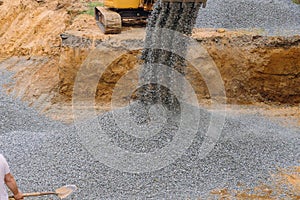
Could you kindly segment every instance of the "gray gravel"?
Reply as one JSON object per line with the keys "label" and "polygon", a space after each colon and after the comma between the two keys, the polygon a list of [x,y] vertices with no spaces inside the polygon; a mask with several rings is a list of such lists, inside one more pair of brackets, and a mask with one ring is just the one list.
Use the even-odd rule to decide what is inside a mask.
{"label": "gray gravel", "polygon": [[[300,128],[291,128],[283,127],[258,115],[233,115],[227,116],[225,125],[221,136],[212,152],[204,159],[199,159],[199,149],[204,139],[211,113],[205,109],[201,109],[199,130],[195,139],[187,151],[177,160],[163,169],[152,172],[136,174],[119,171],[109,167],[96,160],[83,144],[78,134],[86,134],[90,132],[97,131],[100,124],[110,138],[110,142],[130,151],[137,152],[150,152],[158,148],[162,148],[174,138],[178,125],[175,120],[165,125],[160,133],[147,140],[137,139],[124,133],[116,124],[111,111],[88,121],[76,125],[66,125],[46,118],[37,113],[34,109],[0,91],[0,152],[6,156],[22,190],[26,191],[36,191],[51,190],[66,184],[75,184],[80,188],[70,199],[158,199],[180,199],[206,197],[212,189],[228,187],[235,190],[239,181],[250,187],[255,185],[261,181],[265,182],[269,181],[269,172],[273,171],[278,167],[286,167],[299,165],[300,155]],[[208,2],[207,8],[201,10],[197,23],[197,27],[220,27],[232,29],[243,28],[254,28],[266,30],[268,34],[298,34],[300,29],[300,7],[287,0],[259,0],[248,1],[234,0],[216,0]],[[0,86],[9,81],[12,74],[5,71],[0,71]],[[120,110],[116,113],[122,117],[124,110]],[[47,197],[39,199],[50,199]]]}
{"label": "gray gravel", "polygon": [[[34,191],[51,190],[66,184],[76,184],[80,189],[69,199],[178,199],[204,197],[213,189],[226,187],[234,189],[239,181],[249,186],[253,186],[261,181],[268,181],[269,173],[279,167],[297,166],[300,156],[300,130],[282,127],[262,117],[254,115],[236,115],[227,117],[222,135],[214,149],[205,159],[199,159],[198,151],[204,138],[203,134],[206,130],[210,115],[207,110],[201,110],[201,124],[197,136],[192,145],[182,157],[163,169],[152,172],[137,174],[126,173],[110,168],[94,159],[82,144],[74,125],[66,125],[46,119],[27,106],[1,92],[0,94],[1,110],[0,121],[1,125],[0,140],[1,151],[7,158],[22,190],[27,191]],[[111,138],[111,142],[131,151],[150,151],[154,148],[162,148],[176,130],[176,123],[168,123],[159,135],[146,141],[133,138],[123,133],[116,125],[112,113],[107,113],[80,125],[85,132],[97,130],[99,123]],[[9,79],[10,75],[0,71],[0,86]],[[141,143],[148,148],[142,150]],[[116,113],[122,115],[122,110]]]}
{"label": "gray gravel", "polygon": [[196,25],[197,27],[210,28],[246,29],[257,29],[261,32],[263,31],[269,35],[291,35],[300,33],[300,6],[292,2],[292,0],[208,0],[206,9],[201,9]]}

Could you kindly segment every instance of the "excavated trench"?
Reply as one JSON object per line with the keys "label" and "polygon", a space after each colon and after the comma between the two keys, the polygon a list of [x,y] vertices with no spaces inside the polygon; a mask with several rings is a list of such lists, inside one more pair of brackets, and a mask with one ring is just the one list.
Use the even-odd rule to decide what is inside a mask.
{"label": "excavated trench", "polygon": [[[250,104],[257,102],[295,104],[300,104],[300,36],[288,37],[273,37],[261,36],[249,33],[230,32],[218,33],[212,30],[208,31],[195,30],[193,38],[206,49],[218,68],[224,81],[228,103]],[[96,49],[88,48],[89,40],[77,47],[73,46],[79,38],[69,35],[67,40],[63,40],[63,50],[61,54],[59,65],[59,93],[68,100],[71,101],[74,83],[77,73],[83,62],[88,58],[88,61],[104,59],[107,54],[107,46],[111,45],[111,51],[124,51],[123,55],[115,60],[106,68],[104,73],[99,82],[96,98],[106,103],[110,102],[111,95],[115,85],[122,76],[142,62],[140,59],[143,41],[143,33],[138,39],[136,36],[139,31],[134,31],[130,34],[134,34],[136,39],[128,39],[117,36],[113,42],[109,41],[100,42]],[[209,99],[210,95],[202,78],[199,72],[189,65],[187,68],[187,78],[194,88],[199,100],[204,99]],[[134,44],[138,50],[130,50]],[[207,72],[210,73],[209,68]]]}
{"label": "excavated trench", "polygon": [[[135,29],[119,35],[111,36],[107,38],[96,40],[67,33],[62,35],[62,43],[60,56],[50,58],[45,56],[29,57],[14,57],[4,60],[1,64],[1,68],[6,68],[15,72],[15,82],[7,85],[9,92],[35,106],[42,111],[47,112],[53,117],[52,108],[63,110],[62,105],[67,105],[71,103],[74,85],[79,70],[87,64],[107,59],[107,56],[121,55],[107,66],[99,66],[104,72],[99,80],[96,92],[94,95],[102,110],[108,110],[112,99],[112,95],[118,81],[130,71],[139,68],[143,62],[141,58],[145,34],[144,29]],[[261,102],[271,105],[287,105],[300,106],[300,36],[280,37],[269,37],[243,31],[205,30],[195,29],[191,37],[207,50],[219,70],[223,80],[228,104],[253,104]],[[186,69],[186,78],[193,88],[200,102],[207,102],[210,98],[210,94],[201,74],[193,66],[188,65]],[[137,70],[133,76],[122,79],[124,85],[129,88],[137,85],[139,77]],[[131,97],[126,90],[120,91],[118,101],[122,104],[126,104]],[[92,76],[100,77],[92,70],[87,70],[85,76],[87,82]],[[208,68],[204,71],[208,74],[214,71]],[[88,92],[89,87],[83,89]],[[61,118],[55,114],[54,118]],[[62,111],[62,115],[67,113]]]}

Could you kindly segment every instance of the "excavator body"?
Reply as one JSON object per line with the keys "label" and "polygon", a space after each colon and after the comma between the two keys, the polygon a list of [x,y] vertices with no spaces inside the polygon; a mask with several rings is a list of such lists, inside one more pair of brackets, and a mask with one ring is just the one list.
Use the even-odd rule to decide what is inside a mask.
{"label": "excavator body", "polygon": [[104,7],[95,7],[95,18],[100,29],[106,34],[116,34],[121,32],[123,20],[143,20],[147,19],[150,14],[152,10],[153,5],[156,0],[104,0]]}
{"label": "excavator body", "polygon": [[[121,32],[122,28],[122,24],[123,20],[144,20],[148,18],[153,8],[153,4],[158,0],[104,0],[104,7],[95,7],[95,18],[98,25],[101,30],[106,34],[117,34]],[[161,0],[162,3],[182,3],[197,2],[202,4],[204,8],[207,0]]]}
{"label": "excavator body", "polygon": [[120,0],[105,0],[104,2],[104,6],[108,8],[121,9],[136,9],[140,8],[141,4],[141,1],[139,0],[126,0],[128,1]]}

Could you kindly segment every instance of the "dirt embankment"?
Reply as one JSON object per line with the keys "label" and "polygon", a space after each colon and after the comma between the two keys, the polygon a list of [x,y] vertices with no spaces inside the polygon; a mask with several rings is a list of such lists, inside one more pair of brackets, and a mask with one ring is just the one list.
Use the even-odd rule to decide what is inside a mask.
{"label": "dirt embankment", "polygon": [[[213,59],[220,72],[225,84],[226,94],[229,103],[250,104],[257,102],[290,104],[295,105],[300,103],[300,59],[300,36],[288,37],[271,37],[255,35],[255,33],[232,32],[218,33],[214,30],[195,30],[193,37],[205,48]],[[143,49],[142,42],[143,34],[140,34],[141,30],[137,30],[130,33],[134,39],[127,39],[126,37],[118,36],[112,37],[118,41],[113,44],[110,42],[93,42],[99,44],[98,49],[90,48],[92,41],[87,39],[78,42],[79,38],[71,35],[66,35],[66,39],[62,41],[64,47],[61,53],[60,78],[62,80],[59,92],[69,100],[71,101],[75,77],[84,60],[89,56],[89,60],[91,61],[89,54],[98,50],[98,54],[91,59],[96,60],[106,59],[102,55],[106,54],[100,48],[109,46],[113,47],[117,43],[121,43],[117,48],[121,49],[125,48],[129,49],[134,44],[141,43],[137,48]],[[116,60],[108,67],[106,72],[100,81],[98,91],[97,97],[101,97],[105,103],[110,102],[110,97],[115,85],[122,76],[129,70],[133,69],[139,61],[140,52],[133,52],[129,51]],[[187,72],[187,78],[194,88],[199,100],[204,99],[209,99],[210,95],[202,78],[200,73],[195,70],[193,66],[189,66]],[[207,73],[210,73],[210,69],[207,69]]]}
{"label": "dirt embankment", "polygon": [[[61,34],[68,30],[77,31],[84,31],[84,27],[92,24],[93,16],[79,15],[86,9],[84,1],[68,0],[3,0],[0,6],[0,61],[3,61],[0,66],[16,73],[14,77],[15,83],[7,85],[8,91],[9,92],[41,110],[47,109],[52,103],[51,99],[57,95],[57,90],[60,82],[59,77],[59,64],[61,53]],[[84,16],[82,20],[78,19],[77,15]]]}
{"label": "dirt embankment", "polygon": [[0,8],[0,44],[2,47],[0,51],[2,57],[16,56],[47,55],[59,55],[60,39],[59,34],[65,30],[70,25],[71,21],[72,13],[76,13],[80,8],[72,6],[72,1],[57,1],[35,0],[4,0]]}
{"label": "dirt embankment", "polygon": [[226,92],[229,102],[246,104],[258,102],[273,103],[296,104],[300,104],[300,58],[300,36],[288,37],[273,37],[261,36],[254,33],[238,35],[224,34],[203,38],[203,34],[200,33],[194,36],[209,52],[219,69],[225,84]]}

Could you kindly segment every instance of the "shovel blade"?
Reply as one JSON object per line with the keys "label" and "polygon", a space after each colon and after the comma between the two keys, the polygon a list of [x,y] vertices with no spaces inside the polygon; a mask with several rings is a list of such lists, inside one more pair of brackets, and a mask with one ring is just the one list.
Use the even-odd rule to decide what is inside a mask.
{"label": "shovel blade", "polygon": [[60,188],[55,190],[55,191],[57,195],[60,199],[63,199],[67,197],[74,192],[77,188],[75,185],[68,185],[64,186]]}

